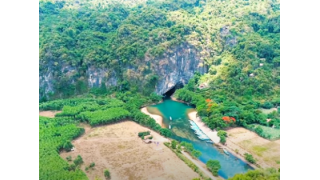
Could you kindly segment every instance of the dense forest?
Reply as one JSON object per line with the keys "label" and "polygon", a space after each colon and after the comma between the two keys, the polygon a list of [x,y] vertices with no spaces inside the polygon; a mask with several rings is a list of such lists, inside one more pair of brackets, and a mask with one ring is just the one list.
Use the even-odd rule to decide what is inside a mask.
{"label": "dense forest", "polygon": [[[117,1],[88,0],[84,1],[67,1],[44,0],[39,3],[39,42],[40,76],[51,72],[52,84],[52,92],[40,85],[40,93],[41,101],[54,98],[68,97],[89,92],[98,93],[111,93],[115,91],[131,91],[151,95],[158,78],[151,69],[152,62],[145,63],[144,58],[164,56],[172,47],[184,43],[190,44],[198,50],[205,63],[209,68],[209,72],[200,79],[204,82],[212,82],[212,88],[228,89],[234,95],[246,96],[264,94],[271,96],[279,95],[280,67],[280,6],[278,0],[238,0],[234,1],[216,0],[201,0],[183,1],[179,0]],[[107,87],[103,84],[98,88],[89,88],[87,77],[88,70],[90,66],[109,69],[106,77],[115,75],[119,82],[114,86]],[[143,76],[149,77],[140,82],[133,79]]]}

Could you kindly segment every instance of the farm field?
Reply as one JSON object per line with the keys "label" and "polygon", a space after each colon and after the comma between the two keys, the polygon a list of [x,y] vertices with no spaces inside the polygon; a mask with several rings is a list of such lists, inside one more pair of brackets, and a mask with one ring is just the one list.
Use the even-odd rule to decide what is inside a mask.
{"label": "farm field", "polygon": [[256,160],[257,158],[257,163],[263,168],[272,167],[276,168],[280,168],[280,138],[279,140],[271,141],[263,138],[251,131],[241,127],[236,127],[238,128],[234,128],[227,130],[228,135],[227,142],[227,146],[233,150],[234,151],[238,150],[238,153],[242,155],[246,152],[251,153]]}
{"label": "farm field", "polygon": [[[98,178],[103,179],[103,172],[107,167],[110,171],[111,179],[115,180],[152,179],[170,179],[174,180],[187,179],[192,179],[200,176],[190,168],[182,161],[169,149],[162,144],[168,140],[150,129],[151,134],[154,138],[154,140],[159,141],[159,146],[154,143],[150,144],[146,144],[137,136],[138,132],[149,130],[132,121],[126,121],[124,122],[118,123],[106,126],[100,126],[95,128],[82,124],[85,129],[85,134],[71,142],[75,146],[75,150],[70,152],[63,152],[59,155],[64,159],[70,155],[73,159],[79,155],[83,158],[84,163],[80,168],[85,172],[89,179],[93,179]],[[93,162],[95,163],[95,167],[86,172],[84,168]]]}

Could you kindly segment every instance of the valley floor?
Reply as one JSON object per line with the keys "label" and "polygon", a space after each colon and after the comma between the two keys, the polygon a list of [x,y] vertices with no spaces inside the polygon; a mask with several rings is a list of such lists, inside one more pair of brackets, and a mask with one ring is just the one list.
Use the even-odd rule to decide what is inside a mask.
{"label": "valley floor", "polygon": [[[103,172],[107,167],[110,171],[111,179],[115,180],[152,179],[156,180],[165,179],[179,180],[182,179],[192,179],[200,176],[190,168],[174,154],[171,150],[164,146],[163,142],[169,141],[167,139],[157,133],[134,122],[129,121],[122,122],[110,125],[92,128],[88,125],[83,125],[85,129],[85,134],[71,143],[75,146],[75,150],[70,152],[62,152],[60,156],[64,159],[68,156],[72,156],[73,160],[78,154],[83,158],[84,163],[81,168],[91,180],[97,177],[103,179]],[[150,131],[155,140],[159,142],[158,146],[154,143],[146,144],[136,135],[142,131]],[[94,161],[95,167],[86,172],[84,168]]]}

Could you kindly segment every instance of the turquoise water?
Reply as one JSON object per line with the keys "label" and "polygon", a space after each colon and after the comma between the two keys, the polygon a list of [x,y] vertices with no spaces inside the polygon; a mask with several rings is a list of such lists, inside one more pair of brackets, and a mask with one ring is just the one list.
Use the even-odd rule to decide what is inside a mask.
{"label": "turquoise water", "polygon": [[[187,112],[195,109],[183,103],[177,102],[170,99],[165,99],[162,103],[155,105],[150,106],[147,108],[151,110],[155,108],[160,111],[163,118],[163,122],[166,127],[169,128],[169,124],[174,135],[170,138],[180,141],[185,141],[193,144],[194,148],[201,151],[202,155],[198,158],[205,163],[210,159],[219,160],[220,164],[221,164],[221,168],[218,173],[222,177],[226,179],[232,177],[236,174],[240,173],[244,173],[250,169],[253,169],[249,165],[231,154],[229,155],[224,154],[224,152],[214,146],[203,141],[199,140],[190,127],[190,124],[188,120]],[[171,116],[172,120],[169,120]]]}

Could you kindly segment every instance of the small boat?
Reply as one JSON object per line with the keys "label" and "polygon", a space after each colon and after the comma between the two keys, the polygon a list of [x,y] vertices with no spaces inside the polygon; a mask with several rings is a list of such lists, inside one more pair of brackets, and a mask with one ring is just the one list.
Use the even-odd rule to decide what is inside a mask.
{"label": "small boat", "polygon": [[225,154],[229,155],[229,152],[225,149],[223,149],[223,150]]}
{"label": "small boat", "polygon": [[169,129],[171,129],[171,125],[169,125]]}
{"label": "small boat", "polygon": [[171,116],[170,115],[170,120],[172,120]]}

